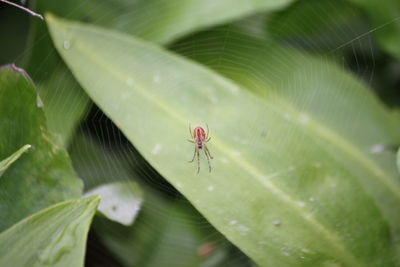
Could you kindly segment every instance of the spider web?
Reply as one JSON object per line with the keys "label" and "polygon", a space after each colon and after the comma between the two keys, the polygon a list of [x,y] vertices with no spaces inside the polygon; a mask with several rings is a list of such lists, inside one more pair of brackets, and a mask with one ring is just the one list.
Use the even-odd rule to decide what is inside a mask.
{"label": "spider web", "polygon": [[[251,260],[224,237],[172,186],[148,163],[125,137],[114,123],[94,104],[90,104],[86,117],[79,125],[69,147],[70,154],[79,174],[84,180],[86,189],[105,183],[117,181],[137,181],[145,193],[144,203],[135,223],[130,227],[123,227],[103,219],[96,218],[93,229],[90,234],[86,262],[88,266],[111,265],[157,266],[166,260],[176,263],[188,263],[193,258],[198,258],[202,266],[253,266]],[[398,62],[383,51],[377,43],[373,34],[398,21],[400,17],[394,18],[372,29],[364,12],[356,6],[346,1],[325,0],[323,1],[298,1],[281,10],[273,12],[261,12],[223,25],[219,25],[187,34],[166,47],[173,51],[196,59],[211,57],[210,66],[215,69],[223,68],[224,57],[220,55],[225,50],[225,45],[209,50],[209,46],[203,46],[211,40],[203,37],[214,31],[226,46],[240,38],[250,37],[275,42],[326,59],[328,64],[335,60],[344,71],[350,71],[368,84],[368,88],[376,94],[389,106],[398,106],[399,102],[396,86],[399,82],[398,77],[400,66]],[[121,18],[129,18],[164,6],[147,6],[145,10],[131,10],[117,6],[108,10],[101,7],[108,6],[105,1],[86,15],[94,24],[108,20],[115,20],[114,28],[118,30],[123,27],[124,22],[110,17],[117,12]],[[57,84],[56,92],[60,98],[69,97],[70,90],[62,85],[68,82],[70,73],[65,72]],[[30,44],[15,55],[15,61],[22,59],[38,44]],[[44,58],[36,73],[43,71],[50,77],[53,73],[47,73],[46,65],[48,58]],[[276,54],[290,64],[291,54]],[[193,150],[182,139],[182,145],[188,146],[187,156],[189,161]],[[202,156],[201,163],[204,171],[208,164]],[[136,2],[119,0],[128,7]],[[370,149],[378,152],[382,149],[379,145]],[[299,101],[312,101],[312,96],[305,100],[299,97]],[[81,3],[82,7],[92,0],[86,0]],[[242,61],[238,58],[237,64],[238,70]],[[231,72],[237,71],[233,62]],[[65,108],[66,113],[71,112],[61,104],[60,109]],[[48,51],[49,59],[55,51]],[[203,111],[205,115],[204,121],[207,121],[207,111]],[[153,19],[149,15],[148,24]],[[255,76],[263,74],[255,72]],[[184,162],[175,164],[189,164]],[[288,171],[284,169],[276,172]],[[283,246],[282,253],[286,253]],[[210,130],[212,135],[212,124]]]}

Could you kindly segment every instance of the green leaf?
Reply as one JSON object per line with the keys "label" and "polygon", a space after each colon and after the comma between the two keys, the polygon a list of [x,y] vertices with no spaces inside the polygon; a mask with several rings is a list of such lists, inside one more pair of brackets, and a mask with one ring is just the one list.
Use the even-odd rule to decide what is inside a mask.
{"label": "green leaf", "polygon": [[371,29],[368,33],[373,32],[374,36],[376,37],[378,42],[387,52],[400,59],[400,25],[399,21],[400,7],[400,2],[396,0],[388,0],[383,2],[378,0],[348,0],[354,3],[365,9],[371,21]]}
{"label": "green leaf", "polygon": [[[168,1],[160,0],[140,0],[133,3],[123,3],[121,8],[129,9],[133,12],[124,12],[121,14],[120,10],[110,5],[107,18],[103,18],[99,24],[119,30],[142,38],[150,41],[165,44],[169,43],[189,33],[197,31],[212,26],[229,22],[254,13],[275,10],[284,7],[294,0],[255,0],[251,1],[245,0],[205,0],[201,1],[195,0],[172,0]],[[115,5],[113,1],[112,5]]]}
{"label": "green leaf", "polygon": [[0,234],[0,251],[4,252],[0,258],[0,266],[60,266],[83,266],[86,246],[87,234],[100,197],[96,196],[58,203],[27,218],[19,222],[10,228]]}
{"label": "green leaf", "polygon": [[[78,23],[71,23],[48,16],[47,19],[55,45],[75,76],[92,99],[108,115],[153,167],[186,196],[201,213],[223,234],[260,265],[275,266],[285,266],[339,264],[354,266],[377,265],[392,265],[394,256],[393,242],[386,220],[371,198],[359,184],[353,172],[333,153],[306,131],[308,119],[301,113],[296,121],[284,119],[289,107],[277,102],[267,103],[223,77],[201,66],[142,41],[112,32]],[[198,124],[208,122],[211,132],[212,140],[208,145],[214,157],[212,173],[208,172],[202,159],[203,168],[197,176],[196,167],[187,163],[193,152],[193,145],[185,142],[189,134],[187,130],[189,122]],[[71,45],[68,49],[63,48],[63,44],[67,39]],[[390,183],[394,184],[394,177],[390,177]]]}
{"label": "green leaf", "polygon": [[[346,0],[310,0],[306,1],[296,1],[289,7],[281,11],[275,13],[267,19],[267,30],[274,38],[291,44],[309,49],[313,51],[323,51],[335,49],[366,32],[369,29],[364,25],[362,13],[358,8],[351,4]],[[325,16],[321,16],[322,10],[329,10],[329,14]],[[370,41],[365,47],[370,53]]]}
{"label": "green leaf", "polygon": [[[356,176],[379,206],[390,223],[394,240],[400,240],[399,230],[400,214],[400,194],[398,178],[393,151],[385,148],[398,144],[400,139],[398,125],[392,114],[371,94],[366,86],[325,58],[311,56],[286,47],[280,47],[273,43],[255,39],[240,33],[229,32],[229,37],[223,37],[224,30],[220,29],[213,32],[200,34],[178,44],[177,47],[193,47],[191,42],[196,43],[196,49],[179,49],[182,53],[191,57],[212,68],[263,98],[270,105],[278,105],[284,114],[282,118],[296,123],[349,170]],[[312,164],[317,168],[324,167],[316,159]],[[256,72],[253,66],[254,62],[258,62]],[[220,59],[217,63],[214,58]]]}
{"label": "green leaf", "polygon": [[[83,2],[79,0],[65,2],[64,5],[60,5],[52,0],[35,1],[34,10],[42,14],[46,12],[52,12],[58,15],[81,20],[89,21],[121,31],[141,36],[151,41],[163,43],[169,43],[184,35],[220,23],[224,23],[260,11],[274,10],[283,7],[294,0],[258,0],[254,1],[242,0],[204,1],[192,0],[141,0],[132,2],[128,1],[107,1],[87,0]],[[33,47],[27,60],[27,68],[37,82],[40,95],[44,103],[44,108],[50,130],[60,136],[61,141],[64,145],[68,144],[77,126],[86,113],[89,104],[89,100],[55,53],[45,26],[42,21],[34,20],[30,40]],[[63,46],[68,47],[68,41]]]}
{"label": "green leaf", "polygon": [[25,145],[8,157],[0,162],[0,178],[10,165],[16,161],[21,155],[29,149],[31,148],[31,145],[27,144],[28,145]]}
{"label": "green leaf", "polygon": [[[399,229],[400,215],[398,211],[400,204],[400,191],[393,151],[378,148],[396,145],[400,139],[400,135],[397,123],[393,116],[376,98],[365,85],[325,58],[311,56],[290,48],[279,46],[272,42],[267,43],[263,40],[258,40],[239,33],[230,32],[230,36],[223,38],[225,30],[219,29],[215,31],[194,36],[189,40],[176,45],[179,47],[193,47],[192,43],[196,43],[196,50],[186,49],[179,49],[180,52],[191,57],[212,68],[261,97],[271,106],[277,106],[284,113],[283,118],[296,124],[328,151],[356,176],[374,198],[392,224],[394,233]],[[252,62],[258,62],[256,72],[253,66]],[[319,167],[318,160],[313,163]],[[216,63],[215,58],[221,59]]]}
{"label": "green leaf", "polygon": [[5,158],[26,144],[30,144],[32,146],[29,152],[17,161],[5,172],[0,180],[0,194],[1,198],[0,207],[0,231],[10,226],[25,217],[60,201],[81,196],[82,183],[73,170],[67,153],[55,144],[52,137],[47,130],[45,118],[35,89],[29,78],[24,71],[14,66],[6,66],[0,70],[0,133],[2,137],[0,141],[0,158]]}
{"label": "green leaf", "polygon": [[141,207],[142,201],[142,193],[139,187],[136,182],[116,182],[112,183],[101,185],[85,193],[85,196],[100,195],[101,197],[101,201],[99,205],[98,210],[103,214],[109,219],[127,226],[133,223]]}

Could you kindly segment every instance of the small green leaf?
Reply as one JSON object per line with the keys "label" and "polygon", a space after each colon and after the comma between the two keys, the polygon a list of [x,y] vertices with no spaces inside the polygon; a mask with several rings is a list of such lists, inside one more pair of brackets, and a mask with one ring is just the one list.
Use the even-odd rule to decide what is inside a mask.
{"label": "small green leaf", "polygon": [[29,152],[17,161],[5,172],[0,180],[0,193],[1,197],[0,208],[0,231],[10,226],[21,219],[55,203],[68,199],[81,196],[82,183],[73,170],[68,156],[65,150],[59,147],[53,142],[53,138],[47,130],[46,123],[40,100],[32,83],[24,71],[14,66],[6,66],[0,70],[0,122],[0,158],[5,158],[26,144],[30,144],[32,146]]}
{"label": "small green leaf", "polygon": [[25,145],[18,150],[10,156],[0,162],[0,178],[10,165],[16,161],[21,155],[29,149],[31,148],[31,145],[27,144],[29,145]]}
{"label": "small green leaf", "polygon": [[[281,102],[266,102],[229,80],[204,67],[145,42],[110,31],[77,23],[67,22],[48,15],[47,20],[56,47],[77,79],[95,103],[109,116],[152,166],[172,184],[221,232],[257,263],[266,266],[316,266],[338,264],[353,266],[377,265],[386,266],[394,264],[394,243],[386,220],[372,198],[359,183],[355,174],[340,158],[306,130],[310,122],[306,114],[298,113],[295,120],[285,119],[286,112],[295,110],[295,106],[285,105]],[[193,152],[193,145],[186,143],[189,122],[198,124],[208,122],[212,138],[209,147],[214,157],[212,173],[203,167],[200,174],[196,174],[196,167],[187,163]],[[396,185],[394,177],[385,175],[385,182]],[[389,189],[392,197],[396,198],[400,195],[396,189]],[[67,39],[72,46],[65,50],[63,44]],[[292,91],[285,98],[299,95]],[[286,80],[283,72],[277,79]]]}
{"label": "small green leaf", "polygon": [[100,198],[96,197],[91,197],[67,201],[59,203],[37,213],[19,222],[0,234],[0,251],[2,251],[0,259],[0,266],[34,266],[38,267],[42,266],[67,267],[74,266],[76,267],[83,266],[86,246],[86,241],[89,228],[94,214]]}
{"label": "small green leaf", "polygon": [[136,182],[115,182],[112,183],[101,185],[85,193],[85,196],[100,195],[101,197],[101,201],[99,205],[98,210],[103,214],[109,219],[127,226],[133,223],[141,207],[142,201],[142,194]]}

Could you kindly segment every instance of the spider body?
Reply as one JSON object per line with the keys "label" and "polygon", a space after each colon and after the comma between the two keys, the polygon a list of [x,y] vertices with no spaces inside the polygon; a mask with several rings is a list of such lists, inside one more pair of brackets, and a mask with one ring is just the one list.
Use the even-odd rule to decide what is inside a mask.
{"label": "spider body", "polygon": [[200,126],[198,126],[194,128],[193,132],[192,132],[190,124],[189,125],[189,129],[192,140],[187,140],[195,144],[195,148],[193,157],[191,161],[189,161],[190,163],[194,161],[197,156],[197,165],[198,163],[197,173],[199,173],[200,167],[200,150],[203,149],[207,159],[209,167],[209,171],[211,172],[211,168],[210,159],[213,159],[206,145],[206,143],[212,138],[209,135],[208,124],[207,127],[207,134],[206,131]]}
{"label": "spider body", "polygon": [[196,145],[198,149],[202,149],[204,145],[205,141],[207,137],[207,135],[203,128],[199,126],[196,126],[193,132],[193,138],[196,143]]}

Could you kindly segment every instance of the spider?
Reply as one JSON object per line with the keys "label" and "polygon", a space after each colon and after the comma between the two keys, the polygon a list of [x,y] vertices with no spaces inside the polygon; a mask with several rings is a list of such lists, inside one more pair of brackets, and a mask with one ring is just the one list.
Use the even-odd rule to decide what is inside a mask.
{"label": "spider", "polygon": [[192,132],[190,124],[189,125],[189,129],[192,140],[187,139],[189,140],[188,141],[195,144],[195,148],[193,157],[191,161],[188,163],[192,163],[195,159],[197,155],[197,163],[198,167],[197,169],[197,173],[199,173],[200,169],[200,155],[199,150],[204,148],[204,152],[208,161],[209,168],[209,172],[211,172],[211,169],[210,158],[213,159],[206,145],[206,143],[212,138],[210,137],[209,136],[209,131],[207,123],[207,134],[205,131],[201,126],[198,126],[194,128],[193,132]]}

